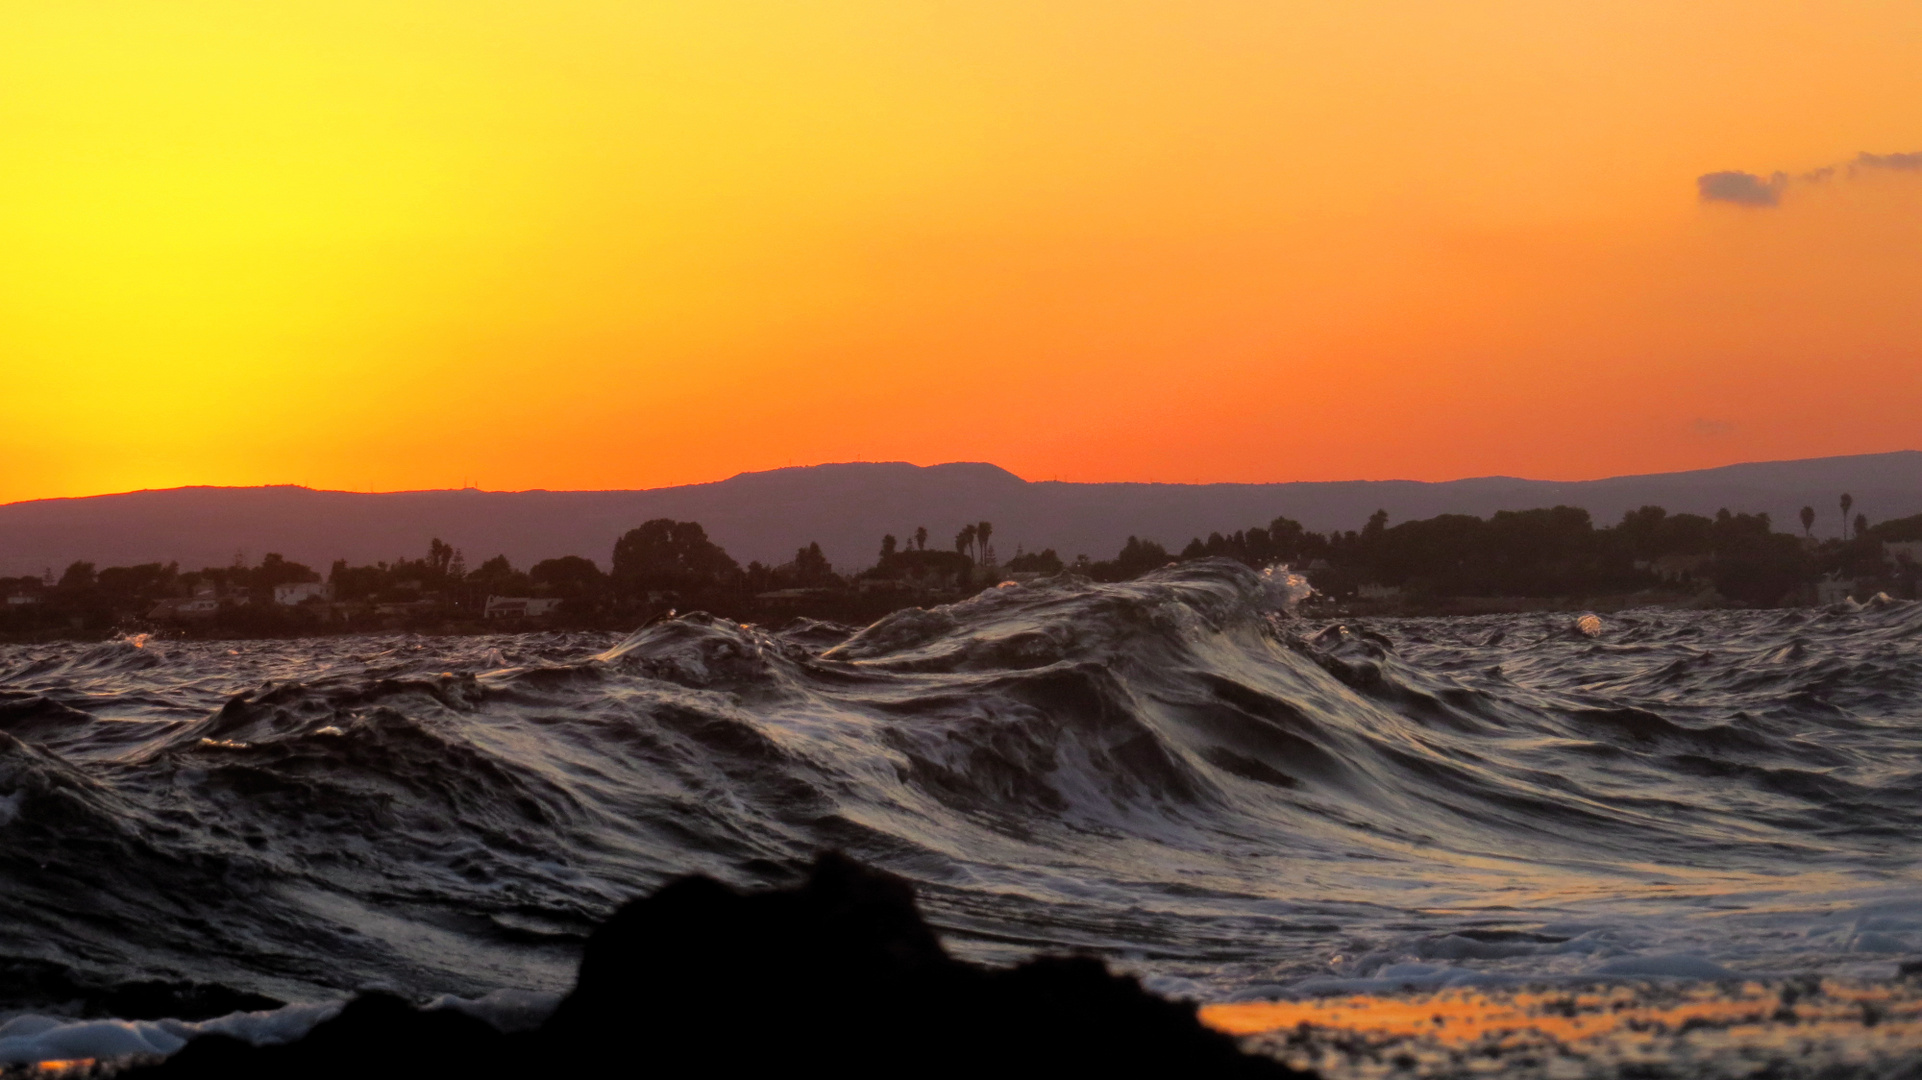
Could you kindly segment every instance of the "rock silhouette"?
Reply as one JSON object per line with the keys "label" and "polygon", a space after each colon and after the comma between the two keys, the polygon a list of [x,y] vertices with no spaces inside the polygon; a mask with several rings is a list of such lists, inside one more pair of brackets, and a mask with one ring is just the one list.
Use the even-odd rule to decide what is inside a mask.
{"label": "rock silhouette", "polygon": [[420,1011],[389,995],[365,994],[298,1042],[261,1048],[222,1036],[203,1036],[166,1061],[128,1074],[143,1078],[459,1076],[463,1077],[817,1073],[846,1076],[1135,1075],[1164,1071],[1182,1076],[1287,1077],[1304,1075],[1270,1060],[1242,1054],[1231,1039],[1201,1026],[1191,1005],[1167,1001],[1089,958],[1041,958],[1003,971],[950,958],[917,909],[906,881],[833,854],[821,856],[797,888],[743,894],[704,876],[682,879],[625,906],[591,935],[574,989],[539,1029],[511,1035],[452,1010]]}

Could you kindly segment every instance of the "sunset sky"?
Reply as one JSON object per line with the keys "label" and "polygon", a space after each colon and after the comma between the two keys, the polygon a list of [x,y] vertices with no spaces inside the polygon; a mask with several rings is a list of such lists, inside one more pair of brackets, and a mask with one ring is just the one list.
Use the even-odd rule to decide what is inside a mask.
{"label": "sunset sky", "polygon": [[1922,445],[1922,4],[1886,2],[1434,0],[689,0],[244,0],[0,2],[0,501],[193,484],[295,483],[340,489],[642,487],[718,479],[745,470],[841,460],[991,460],[1031,479],[1217,481],[1512,475],[1569,479]]}

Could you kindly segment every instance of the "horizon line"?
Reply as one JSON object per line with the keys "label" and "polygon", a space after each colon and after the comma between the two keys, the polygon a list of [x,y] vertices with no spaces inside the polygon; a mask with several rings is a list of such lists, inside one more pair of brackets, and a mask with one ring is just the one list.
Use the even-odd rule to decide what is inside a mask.
{"label": "horizon line", "polygon": [[720,479],[644,487],[612,488],[553,488],[491,489],[474,487],[408,488],[376,491],[318,487],[297,483],[235,484],[183,484],[170,487],[132,489],[83,495],[51,496],[0,503],[0,508],[40,503],[97,499],[188,491],[239,491],[298,490],[321,494],[370,495],[473,494],[496,495],[537,494],[630,494],[719,485],[748,477],[831,468],[870,466],[903,466],[919,470],[964,466],[982,466],[1000,471],[1022,483],[1085,486],[1226,487],[1362,484],[1404,484],[1437,485],[1493,480],[1549,484],[1580,484],[1701,473],[1748,466],[1793,464],[1922,453],[1918,448],[1908,447],[1885,451],[1728,462],[1720,465],[1642,473],[1625,473],[1579,479],[1534,478],[1507,474],[1488,474],[1437,480],[1420,480],[1398,477],[1327,480],[1218,481],[1114,480],[1098,481],[1030,479],[992,462],[955,460],[924,465],[906,461],[838,461],[741,471]]}

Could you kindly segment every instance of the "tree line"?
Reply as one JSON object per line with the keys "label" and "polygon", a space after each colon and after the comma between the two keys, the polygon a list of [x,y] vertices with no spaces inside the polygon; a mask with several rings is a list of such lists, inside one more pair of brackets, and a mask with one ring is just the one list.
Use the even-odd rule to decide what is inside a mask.
{"label": "tree line", "polygon": [[786,563],[741,565],[695,522],[651,519],[618,538],[605,571],[593,559],[573,554],[541,561],[521,571],[500,555],[469,568],[463,553],[435,537],[423,557],[355,566],[336,560],[325,574],[279,556],[192,571],[155,563],[102,569],[75,561],[58,577],[0,579],[0,634],[97,633],[191,612],[200,623],[226,633],[267,635],[325,630],[468,628],[485,620],[489,597],[538,597],[554,601],[553,621],[569,625],[615,627],[668,610],[703,609],[745,619],[802,615],[849,620],[872,618],[900,607],[957,598],[1001,578],[1073,573],[1098,581],[1125,581],[1172,563],[1222,557],[1256,568],[1285,564],[1305,572],[1322,596],[1338,599],[1396,596],[1408,600],[1457,597],[1578,598],[1660,591],[1703,594],[1748,607],[1810,602],[1824,577],[1913,598],[1917,589],[1914,559],[1890,558],[1885,545],[1922,542],[1922,515],[1871,525],[1844,495],[1841,538],[1815,539],[1813,508],[1801,512],[1802,537],[1775,531],[1767,514],[1672,514],[1654,505],[1627,512],[1615,525],[1597,527],[1586,510],[1565,506],[1473,516],[1453,513],[1395,523],[1379,510],[1359,530],[1316,533],[1285,516],[1231,533],[1196,537],[1177,552],[1132,535],[1110,560],[1063,559],[1051,548],[998,560],[991,521],[972,522],[956,532],[951,549],[930,548],[928,529],[881,537],[875,564],[857,572],[836,571],[816,541],[800,547]]}

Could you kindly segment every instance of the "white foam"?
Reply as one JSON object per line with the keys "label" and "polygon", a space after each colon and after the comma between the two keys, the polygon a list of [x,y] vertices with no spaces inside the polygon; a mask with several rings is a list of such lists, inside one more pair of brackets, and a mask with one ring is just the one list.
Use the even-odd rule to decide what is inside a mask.
{"label": "white foam", "polygon": [[1281,613],[1292,613],[1297,605],[1315,592],[1307,577],[1294,571],[1286,564],[1276,564],[1263,569],[1260,576],[1269,605]]}
{"label": "white foam", "polygon": [[[0,1066],[30,1064],[42,1061],[88,1058],[107,1060],[136,1056],[173,1055],[195,1037],[206,1034],[226,1035],[257,1046],[287,1043],[305,1036],[313,1027],[339,1014],[345,1002],[298,1003],[272,1010],[234,1013],[204,1021],[91,1019],[85,1020],[24,1013],[0,1023]],[[426,1004],[427,1009],[453,1009],[483,1021],[506,1033],[537,1028],[558,1006],[561,994],[503,988],[473,999],[444,995]]]}
{"label": "white foam", "polygon": [[508,1033],[532,1030],[546,1020],[558,1006],[562,996],[558,993],[508,989],[500,989],[477,998],[460,998],[453,995],[443,995],[428,1004],[429,1009],[451,1009],[482,1020],[499,1030]]}
{"label": "white foam", "polygon": [[338,1014],[345,1003],[339,1002],[293,1004],[274,1010],[254,1012],[238,1012],[192,1025],[170,1020],[159,1023],[192,1028],[194,1034],[225,1034],[256,1045],[270,1045],[289,1042],[304,1036],[312,1027]]}
{"label": "white foam", "polygon": [[17,1065],[53,1060],[171,1054],[185,1044],[185,1039],[152,1022],[111,1020],[61,1021],[49,1017],[31,1015],[16,1018],[0,1029],[0,1064]]}
{"label": "white foam", "polygon": [[288,1005],[277,1010],[235,1013],[198,1023],[173,1019],[131,1021],[114,1019],[77,1020],[33,1014],[17,1016],[0,1025],[0,1065],[20,1065],[50,1060],[101,1059],[173,1054],[198,1035],[219,1033],[258,1045],[280,1044],[302,1037],[315,1025],[339,1013],[341,1002]]}

